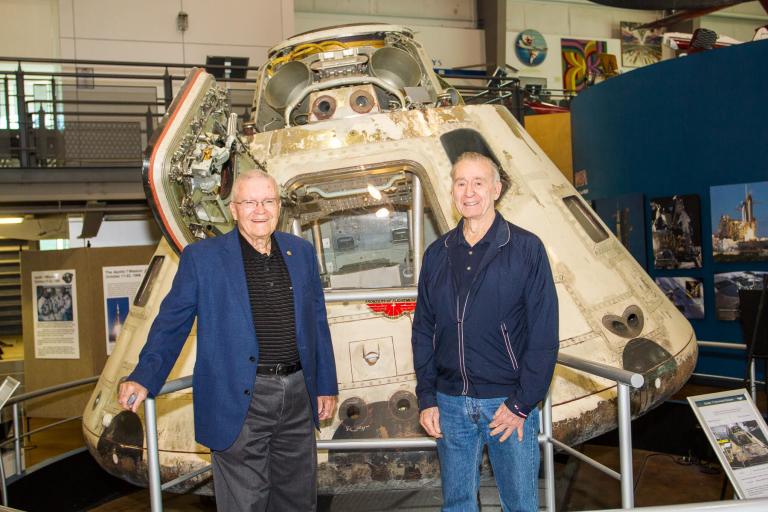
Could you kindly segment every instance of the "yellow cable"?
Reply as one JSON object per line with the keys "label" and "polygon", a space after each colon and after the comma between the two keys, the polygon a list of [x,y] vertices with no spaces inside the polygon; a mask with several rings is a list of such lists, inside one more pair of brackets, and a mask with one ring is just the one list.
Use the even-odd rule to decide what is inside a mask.
{"label": "yellow cable", "polygon": [[344,49],[350,49],[349,45],[346,44],[342,42],[333,40],[328,40],[330,41],[325,41],[321,43],[319,43],[322,47],[334,45],[339,46]]}

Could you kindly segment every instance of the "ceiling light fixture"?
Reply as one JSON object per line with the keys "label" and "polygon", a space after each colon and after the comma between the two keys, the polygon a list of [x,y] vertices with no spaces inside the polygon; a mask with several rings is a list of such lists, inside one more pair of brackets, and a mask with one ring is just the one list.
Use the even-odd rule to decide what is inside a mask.
{"label": "ceiling light fixture", "polygon": [[3,218],[0,218],[0,224],[19,224],[23,222],[23,217],[7,217]]}

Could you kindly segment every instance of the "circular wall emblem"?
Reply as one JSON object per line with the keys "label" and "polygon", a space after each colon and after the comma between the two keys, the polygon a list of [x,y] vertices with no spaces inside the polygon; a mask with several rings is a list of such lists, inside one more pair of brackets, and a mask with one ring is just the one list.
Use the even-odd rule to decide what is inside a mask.
{"label": "circular wall emblem", "polygon": [[532,67],[538,66],[545,60],[548,50],[545,39],[538,31],[529,29],[524,31],[519,34],[515,42],[515,48],[516,54],[521,63],[527,66]]}

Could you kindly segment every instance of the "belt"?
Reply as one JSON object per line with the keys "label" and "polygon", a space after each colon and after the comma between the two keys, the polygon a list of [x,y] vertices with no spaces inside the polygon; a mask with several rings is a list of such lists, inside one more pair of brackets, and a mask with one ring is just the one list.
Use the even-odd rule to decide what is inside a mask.
{"label": "belt", "polygon": [[257,364],[257,374],[262,375],[268,375],[285,376],[290,375],[302,369],[301,361],[293,363],[265,364]]}

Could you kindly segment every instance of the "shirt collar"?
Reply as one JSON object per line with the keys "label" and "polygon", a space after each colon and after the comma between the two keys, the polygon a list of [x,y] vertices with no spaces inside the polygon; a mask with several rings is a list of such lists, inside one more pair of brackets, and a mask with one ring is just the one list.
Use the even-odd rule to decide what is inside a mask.
{"label": "shirt collar", "polygon": [[[496,236],[501,217],[500,213],[496,210],[494,220],[492,224],[487,231],[483,237],[477,244],[489,244]],[[465,246],[470,247],[469,243],[465,239],[463,233],[463,226],[464,220],[462,219],[461,223],[458,230],[458,243]]]}
{"label": "shirt collar", "polygon": [[263,254],[258,252],[247,240],[238,229],[238,237],[244,261],[245,260],[265,258],[271,258],[275,253],[277,247],[277,243],[273,233],[271,236],[271,246],[269,254]]}

